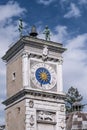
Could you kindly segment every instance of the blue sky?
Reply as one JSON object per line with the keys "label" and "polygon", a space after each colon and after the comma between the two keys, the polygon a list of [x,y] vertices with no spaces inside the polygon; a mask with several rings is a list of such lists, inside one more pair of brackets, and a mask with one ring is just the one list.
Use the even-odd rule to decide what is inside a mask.
{"label": "blue sky", "polygon": [[[27,35],[30,31],[30,29],[32,25],[36,25],[38,33],[39,33],[38,37],[43,38],[44,38],[43,31],[46,25],[48,25],[51,31],[51,40],[57,42],[63,43],[64,47],[68,48],[67,49],[63,56],[64,57],[63,70],[64,91],[66,92],[69,87],[73,86],[77,88],[83,96],[84,98],[84,103],[87,103],[87,93],[86,89],[87,85],[87,0],[28,0],[20,1],[22,0],[17,0],[11,1],[13,0],[7,1],[9,0],[2,0],[4,1],[0,1],[0,57],[4,55],[10,44],[15,43],[19,38],[18,25],[18,21],[20,17],[23,19],[24,31],[23,30],[24,35]],[[6,74],[5,63],[0,59],[0,102],[2,102],[6,97],[6,87],[5,89],[6,84],[5,80]],[[0,104],[0,124],[4,124],[4,106]]]}

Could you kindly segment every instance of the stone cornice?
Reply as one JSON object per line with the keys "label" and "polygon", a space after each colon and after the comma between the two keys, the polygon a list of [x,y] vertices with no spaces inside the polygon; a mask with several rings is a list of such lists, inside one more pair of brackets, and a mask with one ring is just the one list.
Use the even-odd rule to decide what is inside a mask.
{"label": "stone cornice", "polygon": [[37,123],[46,124],[56,125],[57,123],[58,122],[47,121],[39,120],[41,121],[37,120]]}
{"label": "stone cornice", "polygon": [[67,49],[63,48],[63,45],[62,44],[51,41],[47,41],[42,39],[34,38],[27,36],[25,36],[23,37],[17,42],[12,46],[10,47],[6,53],[2,58],[4,61],[8,61],[16,54],[22,49],[23,49],[25,45],[30,46],[32,47],[33,45],[33,47],[43,49],[43,46],[46,45],[47,45],[50,51],[53,51],[59,53],[57,52],[62,53]]}
{"label": "stone cornice", "polygon": [[63,44],[57,43],[58,42],[48,41],[41,39],[29,37],[25,37],[24,40],[25,42],[34,47],[34,46],[38,48],[41,48],[42,50],[43,46],[47,45],[45,46],[49,46],[47,47],[52,51],[57,51],[58,53],[58,50],[61,54],[62,53],[67,49],[63,48]]}
{"label": "stone cornice", "polygon": [[34,89],[33,90],[31,89],[24,89],[20,91],[11,97],[7,99],[2,103],[7,106],[17,101],[18,100],[19,100],[24,97],[25,98],[30,98],[28,97],[32,98],[30,97],[40,100],[46,100],[47,98],[47,101],[49,97],[50,101],[54,100],[52,101],[57,102],[60,100],[64,100],[65,98],[65,94],[63,93],[59,94],[52,92],[46,92],[48,91],[44,92],[46,91],[42,92],[44,91],[39,91],[38,89],[38,91]]}

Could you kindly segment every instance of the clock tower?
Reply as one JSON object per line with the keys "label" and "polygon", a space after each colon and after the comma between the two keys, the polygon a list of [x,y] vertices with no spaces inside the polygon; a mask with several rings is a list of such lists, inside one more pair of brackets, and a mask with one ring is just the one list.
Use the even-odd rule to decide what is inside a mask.
{"label": "clock tower", "polygon": [[63,93],[62,74],[62,61],[63,63],[62,53],[67,49],[63,48],[62,44],[37,38],[35,33],[33,36],[31,32],[30,36],[24,36],[18,41],[13,45],[11,46],[3,57],[2,59],[6,62],[6,66],[7,76],[6,75],[7,83],[7,99],[3,102],[6,106],[6,130],[45,130],[43,129],[50,130],[65,130],[65,102],[64,104],[65,94]]}

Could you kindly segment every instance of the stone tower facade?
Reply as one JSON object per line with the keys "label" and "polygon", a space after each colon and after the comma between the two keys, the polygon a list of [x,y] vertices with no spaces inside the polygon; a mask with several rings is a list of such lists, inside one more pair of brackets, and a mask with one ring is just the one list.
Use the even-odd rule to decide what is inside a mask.
{"label": "stone tower facade", "polygon": [[4,55],[2,59],[6,62],[7,74],[6,78],[7,80],[7,87],[6,85],[7,91],[7,99],[3,102],[6,106],[6,130],[45,130],[43,129],[50,130],[65,130],[65,102],[64,104],[65,94],[63,93],[62,74],[62,63],[63,59],[62,58],[62,54],[65,50],[65,48],[63,48],[62,44],[44,40],[40,39],[30,36],[23,36],[19,41],[9,48],[5,55]]}

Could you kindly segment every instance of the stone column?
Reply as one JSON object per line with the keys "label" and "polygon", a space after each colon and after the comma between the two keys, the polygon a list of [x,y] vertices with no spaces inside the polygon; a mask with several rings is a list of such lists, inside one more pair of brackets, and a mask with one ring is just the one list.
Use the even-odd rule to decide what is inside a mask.
{"label": "stone column", "polygon": [[63,83],[62,70],[62,66],[63,60],[61,59],[63,58],[59,59],[57,67],[57,92],[62,93],[63,91]]}
{"label": "stone column", "polygon": [[29,67],[28,56],[28,52],[24,51],[26,52],[23,52],[22,57],[22,74],[23,84],[24,89],[25,88],[29,86]]}

